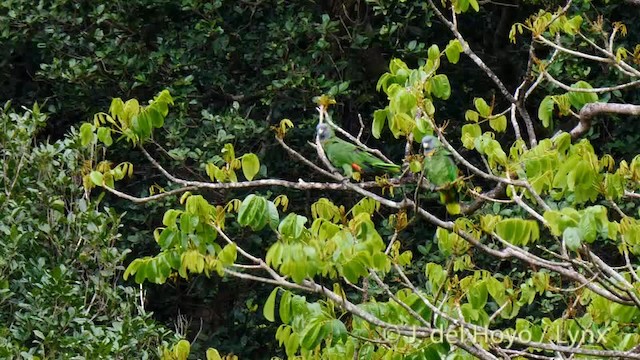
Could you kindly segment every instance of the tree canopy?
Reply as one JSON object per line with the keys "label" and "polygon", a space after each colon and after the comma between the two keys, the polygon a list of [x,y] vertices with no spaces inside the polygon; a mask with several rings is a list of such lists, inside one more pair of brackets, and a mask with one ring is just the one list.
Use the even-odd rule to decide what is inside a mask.
{"label": "tree canopy", "polygon": [[[132,2],[88,7],[78,2],[32,7],[20,1],[8,4],[0,26],[12,79],[6,95],[24,103],[49,93],[44,105],[32,105],[19,115],[7,104],[2,114],[3,187],[0,229],[5,236],[1,288],[4,343],[0,343],[0,354],[25,357],[124,357],[140,348],[163,359],[257,357],[266,351],[281,358],[470,359],[640,358],[640,213],[638,209],[640,166],[633,119],[640,111],[635,90],[640,83],[640,46],[627,9],[638,10],[635,2],[595,4],[589,1],[501,3],[466,0],[437,3],[429,1],[222,2]],[[172,321],[181,340],[151,320],[148,308]],[[26,58],[22,50],[36,46],[38,57]],[[64,336],[57,336],[54,327],[64,326]],[[179,311],[190,310],[191,323]],[[327,135],[337,144],[328,149]],[[214,319],[223,313],[227,324]],[[62,140],[42,140],[45,134]]]}

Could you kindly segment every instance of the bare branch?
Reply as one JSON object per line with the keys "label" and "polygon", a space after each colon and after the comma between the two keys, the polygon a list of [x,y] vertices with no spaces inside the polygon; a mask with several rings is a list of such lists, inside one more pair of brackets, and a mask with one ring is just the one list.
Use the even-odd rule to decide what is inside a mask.
{"label": "bare branch", "polygon": [[638,86],[640,85],[640,80],[637,80],[623,84],[615,86],[610,87],[592,88],[573,88],[559,81],[547,72],[545,70],[542,74],[545,78],[555,85],[567,91],[575,92],[590,93],[602,93],[625,89],[628,88]]}
{"label": "bare branch", "polygon": [[[518,111],[525,121],[531,121],[530,116],[524,106],[518,102],[516,98],[509,92],[504,84],[497,76],[469,46],[462,35],[457,28],[455,23],[448,20],[432,0],[428,0],[430,6],[440,20],[446,25],[461,44],[463,48],[463,52],[472,59],[472,60],[494,83],[498,88],[501,93],[510,103],[515,104]],[[535,146],[536,141],[535,137],[530,139],[531,146]]]}
{"label": "bare branch", "polygon": [[596,116],[602,114],[619,114],[636,116],[640,115],[640,105],[613,103],[598,103],[590,103],[585,105],[579,112],[579,122],[570,132],[573,139],[577,139],[589,130],[592,125],[592,119]]}

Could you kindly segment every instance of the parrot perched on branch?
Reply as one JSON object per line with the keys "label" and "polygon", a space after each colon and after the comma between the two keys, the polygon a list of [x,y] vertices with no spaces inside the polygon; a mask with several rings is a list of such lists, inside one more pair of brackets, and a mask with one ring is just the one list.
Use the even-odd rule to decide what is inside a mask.
{"label": "parrot perched on branch", "polygon": [[401,168],[397,165],[388,163],[380,159],[368,152],[353,144],[338,138],[334,134],[331,128],[326,124],[319,124],[317,127],[317,136],[327,157],[331,164],[337,168],[342,170],[345,176],[352,177],[354,173],[363,174],[375,174],[390,173],[395,174],[400,172]]}
{"label": "parrot perched on branch", "polygon": [[455,183],[458,177],[458,168],[455,163],[450,154],[441,144],[435,136],[426,135],[421,142],[424,154],[423,168],[423,172],[428,181],[440,191],[440,201],[446,206],[447,210],[450,214],[460,214],[460,205],[458,199],[458,194],[455,187]]}

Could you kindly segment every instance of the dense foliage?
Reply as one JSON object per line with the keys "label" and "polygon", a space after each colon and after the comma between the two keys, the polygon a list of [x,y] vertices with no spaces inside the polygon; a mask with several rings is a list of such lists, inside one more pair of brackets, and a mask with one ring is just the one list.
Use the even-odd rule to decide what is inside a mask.
{"label": "dense foliage", "polygon": [[[50,116],[47,122],[36,106],[22,116],[5,110],[6,129],[28,129],[24,138],[5,135],[1,150],[7,160],[3,182],[8,200],[1,206],[4,228],[7,255],[2,274],[4,333],[11,334],[6,353],[50,357],[127,357],[133,346],[168,359],[190,356],[218,358],[220,353],[259,357],[264,354],[308,358],[466,358],[581,356],[637,358],[640,295],[637,204],[639,169],[634,128],[627,115],[637,115],[638,37],[624,3],[480,3],[474,0],[433,1],[134,1],[105,3],[4,1],[0,7],[0,33],[2,64],[0,96],[26,106],[39,99]],[[387,162],[402,164],[403,173],[374,176],[335,162],[336,150],[325,153],[312,132],[318,122],[328,124],[341,138]],[[437,159],[453,159],[460,172],[454,182],[433,172],[439,165],[420,144],[424,135],[436,136]],[[189,340],[168,346],[169,333],[151,321],[145,308]],[[53,337],[50,328],[62,322],[70,337]],[[144,293],[119,284],[120,276],[141,284]],[[79,338],[88,339],[86,348],[75,347]],[[16,241],[21,230],[30,241]],[[111,320],[133,325],[118,328]],[[40,328],[25,319],[40,319]]]}
{"label": "dense foliage", "polygon": [[99,199],[92,201],[87,197],[80,181],[90,154],[82,149],[77,133],[55,142],[35,144],[35,136],[48,120],[36,105],[19,113],[13,111],[8,102],[0,112],[0,151],[3,161],[0,179],[0,339],[0,357],[16,359],[69,358],[154,358],[165,341],[174,341],[175,337],[169,330],[155,323],[139,301],[144,298],[137,287],[120,285],[118,280],[124,269],[121,263],[128,253],[118,248],[121,215],[101,204]]}

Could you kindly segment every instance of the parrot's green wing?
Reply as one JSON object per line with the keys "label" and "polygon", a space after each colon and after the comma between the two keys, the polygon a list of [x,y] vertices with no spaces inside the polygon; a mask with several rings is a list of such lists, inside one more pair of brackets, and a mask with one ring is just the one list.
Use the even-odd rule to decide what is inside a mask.
{"label": "parrot's green wing", "polygon": [[394,164],[390,164],[383,161],[353,144],[333,136],[323,143],[323,148],[328,159],[336,168],[342,169],[345,175],[349,176],[354,172],[378,174],[381,173],[396,173],[400,172],[400,167]]}
{"label": "parrot's green wing", "polygon": [[458,194],[455,188],[454,183],[458,176],[458,168],[455,163],[446,150],[439,148],[430,156],[426,156],[424,160],[424,172],[426,177],[431,184],[441,189],[440,192],[440,201],[445,204],[449,213],[456,214],[460,214],[460,207],[458,198]]}

